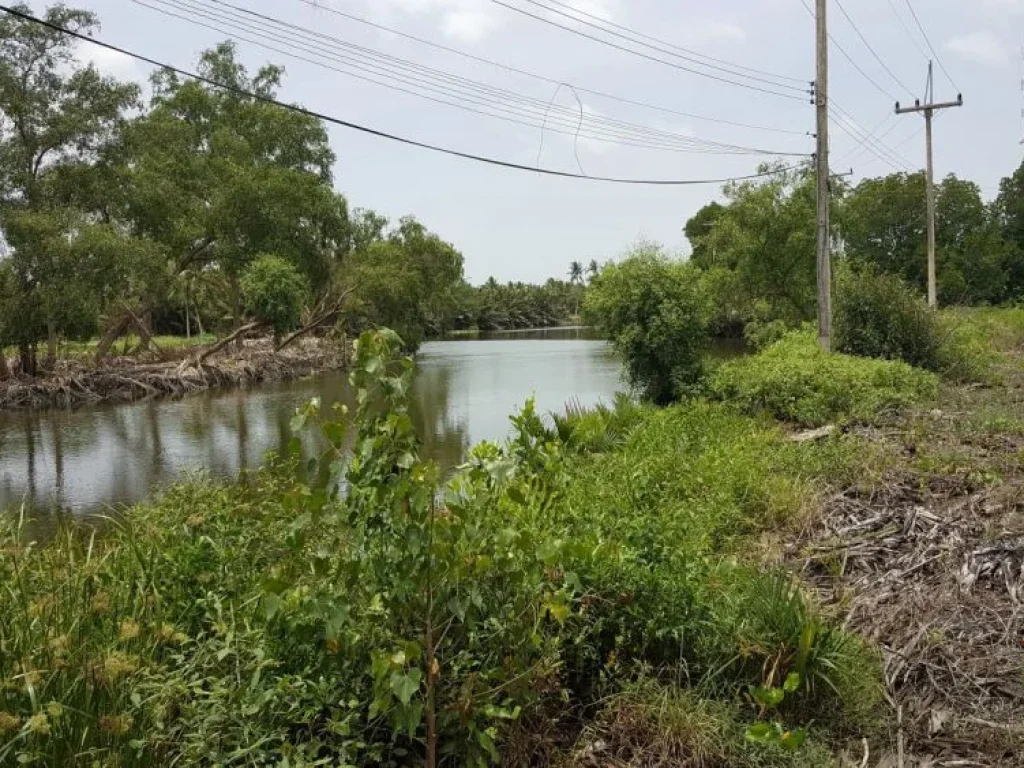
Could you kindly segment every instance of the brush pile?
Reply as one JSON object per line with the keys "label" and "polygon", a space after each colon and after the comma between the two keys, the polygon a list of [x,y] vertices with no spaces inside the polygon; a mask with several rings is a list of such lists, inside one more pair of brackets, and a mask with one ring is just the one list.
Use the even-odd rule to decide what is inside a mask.
{"label": "brush pile", "polygon": [[1018,473],[995,485],[984,485],[969,477],[915,475],[906,471],[889,479],[884,488],[863,495],[850,490],[832,500],[819,524],[791,554],[803,564],[805,577],[844,619],[846,627],[867,636],[882,650],[897,754],[884,764],[912,766],[961,766],[1020,765],[1024,749],[1024,478]]}

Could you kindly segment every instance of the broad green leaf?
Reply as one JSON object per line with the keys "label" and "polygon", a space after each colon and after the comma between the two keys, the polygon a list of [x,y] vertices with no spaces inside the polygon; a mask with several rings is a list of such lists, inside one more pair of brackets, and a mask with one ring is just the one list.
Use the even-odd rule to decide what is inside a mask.
{"label": "broad green leaf", "polygon": [[419,669],[413,669],[406,672],[396,672],[391,675],[390,686],[392,691],[398,700],[404,705],[408,705],[412,698],[419,690],[422,674]]}

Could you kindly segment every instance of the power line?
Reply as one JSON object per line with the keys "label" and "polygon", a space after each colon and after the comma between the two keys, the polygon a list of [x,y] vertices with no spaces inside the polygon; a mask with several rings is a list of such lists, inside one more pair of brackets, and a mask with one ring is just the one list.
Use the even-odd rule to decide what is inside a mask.
{"label": "power line", "polygon": [[[235,25],[235,29],[225,29],[136,0],[139,5],[221,32],[325,68],[436,102],[535,128],[546,128],[551,108],[545,102],[390,56],[245,9],[215,0],[219,4],[256,18],[252,21],[240,21],[228,12],[217,11],[192,0],[157,0],[153,1],[188,11],[216,22]],[[787,154],[703,140],[602,117],[591,119],[598,126],[584,133],[575,113],[570,117],[565,108],[559,106],[554,131],[643,148],[674,151],[734,153]],[[322,57],[325,48],[306,39],[302,35],[318,37],[356,53],[343,54],[328,53],[327,57],[373,75],[398,79],[403,85],[410,85],[408,78],[419,88],[504,113],[500,115],[425,95],[418,90],[412,90],[335,68],[319,60],[313,60],[277,46],[287,45]],[[372,63],[367,66],[357,58],[354,64],[351,55],[385,59],[387,64]],[[237,35],[239,25],[245,32],[265,39],[255,40]],[[395,66],[410,71],[397,75],[387,67]],[[429,78],[438,76],[448,84],[439,86]],[[298,44],[288,37],[300,39]],[[535,122],[523,122],[524,117]],[[509,101],[519,104],[510,107]]]}
{"label": "power line", "polygon": [[838,113],[843,119],[837,119],[837,125],[852,138],[862,144],[873,154],[894,168],[910,169],[910,164],[886,145],[868,134],[857,122],[850,113],[833,100],[830,106],[834,113]]}
{"label": "power line", "polygon": [[886,0],[904,31],[908,37],[927,62],[929,55],[925,52],[917,38],[912,32],[902,16],[898,11],[893,0]]}
{"label": "power line", "polygon": [[909,94],[913,93],[895,74],[881,58],[868,41],[840,1],[836,0],[836,3],[841,12],[864,44],[881,66],[904,91]]}
{"label": "power line", "polygon": [[537,168],[489,157],[472,154],[392,134],[295,105],[287,104],[276,99],[211,79],[200,74],[179,68],[124,48],[60,26],[1,4],[0,9],[9,15],[132,58],[150,65],[262,103],[288,110],[349,129],[412,146],[444,154],[495,166],[550,176],[583,180],[635,185],[680,186],[707,184],[720,184],[736,181],[760,178],[794,170],[797,166],[782,167],[748,175],[727,178],[691,180],[645,179],[589,176],[542,168]]}
{"label": "power line", "polygon": [[960,93],[960,89],[950,75],[936,51],[910,0],[905,0],[907,6],[915,22],[935,60],[936,60],[946,77],[956,90]]}
{"label": "power line", "polygon": [[[613,28],[682,52],[724,65],[736,70],[743,70],[778,80],[787,80],[791,82],[800,84],[802,91],[807,81],[802,78],[796,78],[750,67],[711,56],[638,31],[586,11],[559,0],[544,0],[547,4],[561,7],[581,16],[594,20],[607,27]],[[540,5],[532,0],[527,0],[535,5]]]}
{"label": "power line", "polygon": [[[836,48],[862,76],[878,90],[894,102],[899,100],[894,95],[882,86],[866,72],[830,33],[828,33],[828,38]],[[815,14],[806,1],[807,0],[801,0],[801,2],[811,17],[815,19]]]}
{"label": "power line", "polygon": [[313,0],[295,0],[312,8],[365,25],[372,28],[479,63],[490,65],[509,72],[538,80],[556,86],[564,84],[569,85],[579,92],[621,103],[687,118],[754,130],[793,135],[806,135],[806,131],[794,130],[727,120],[682,111],[665,106],[637,100],[582,86],[576,83],[565,83],[565,81],[489,59],[381,24]]}
{"label": "power line", "polygon": [[[575,22],[584,26],[647,48],[665,54],[714,70],[736,77],[746,78],[753,81],[763,83],[778,88],[784,88],[799,92],[807,92],[802,80],[794,80],[802,85],[796,86],[778,82],[760,75],[746,74],[739,71],[732,65],[725,67],[698,59],[693,56],[675,52],[680,50],[691,54],[688,50],[667,42],[668,48],[659,45],[655,45],[608,28],[602,25],[615,26],[601,19],[601,24],[596,24],[535,0],[523,0],[526,2],[543,10]],[[573,7],[553,0],[547,0],[554,4],[577,11]],[[493,1],[517,11],[521,10],[503,2]],[[589,14],[583,15],[589,15],[593,18],[600,18]]]}
{"label": "power line", "polygon": [[803,101],[805,97],[801,95],[784,93],[722,77],[690,68],[671,61],[636,50],[559,23],[553,20],[514,6],[500,0],[491,0],[495,3],[515,12],[574,34],[645,59],[666,65],[675,69],[711,79],[723,83],[788,99]]}

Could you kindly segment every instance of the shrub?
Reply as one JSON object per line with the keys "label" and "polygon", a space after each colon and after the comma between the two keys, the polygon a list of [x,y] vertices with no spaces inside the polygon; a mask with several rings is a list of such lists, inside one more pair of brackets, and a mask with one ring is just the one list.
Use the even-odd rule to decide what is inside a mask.
{"label": "shrub", "polygon": [[747,413],[766,412],[780,419],[810,426],[854,420],[872,421],[888,410],[899,409],[936,396],[937,377],[900,361],[878,360],[826,353],[818,345],[812,330],[800,330],[792,333],[757,355],[725,364],[718,369],[707,389],[712,397],[734,403]]}
{"label": "shrub", "polygon": [[264,254],[257,257],[247,268],[241,279],[241,287],[247,311],[261,321],[271,325],[276,336],[293,329],[299,325],[302,310],[309,297],[309,288],[305,279],[292,264],[279,256]]}
{"label": "shrub", "polygon": [[669,260],[656,249],[643,249],[617,264],[609,265],[596,277],[588,290],[585,305],[585,316],[606,335],[625,363],[630,382],[644,397],[660,404],[666,404],[694,390],[703,375],[705,353],[709,343],[707,302],[699,283],[700,272],[694,266]]}
{"label": "shrub", "polygon": [[866,269],[855,273],[848,271],[839,279],[835,299],[834,322],[834,338],[836,351],[859,356],[903,361],[915,366],[938,372],[943,369],[943,336],[938,316],[914,290],[895,275]]}

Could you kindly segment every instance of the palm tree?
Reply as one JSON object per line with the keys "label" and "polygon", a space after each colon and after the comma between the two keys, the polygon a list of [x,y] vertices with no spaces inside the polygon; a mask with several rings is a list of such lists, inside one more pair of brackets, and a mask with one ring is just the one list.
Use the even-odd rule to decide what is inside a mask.
{"label": "palm tree", "polygon": [[572,261],[570,267],[569,274],[571,283],[574,284],[582,282],[583,274],[583,264],[579,261]]}
{"label": "palm tree", "polygon": [[591,282],[597,275],[600,270],[598,263],[596,259],[591,259],[587,268],[588,277]]}

